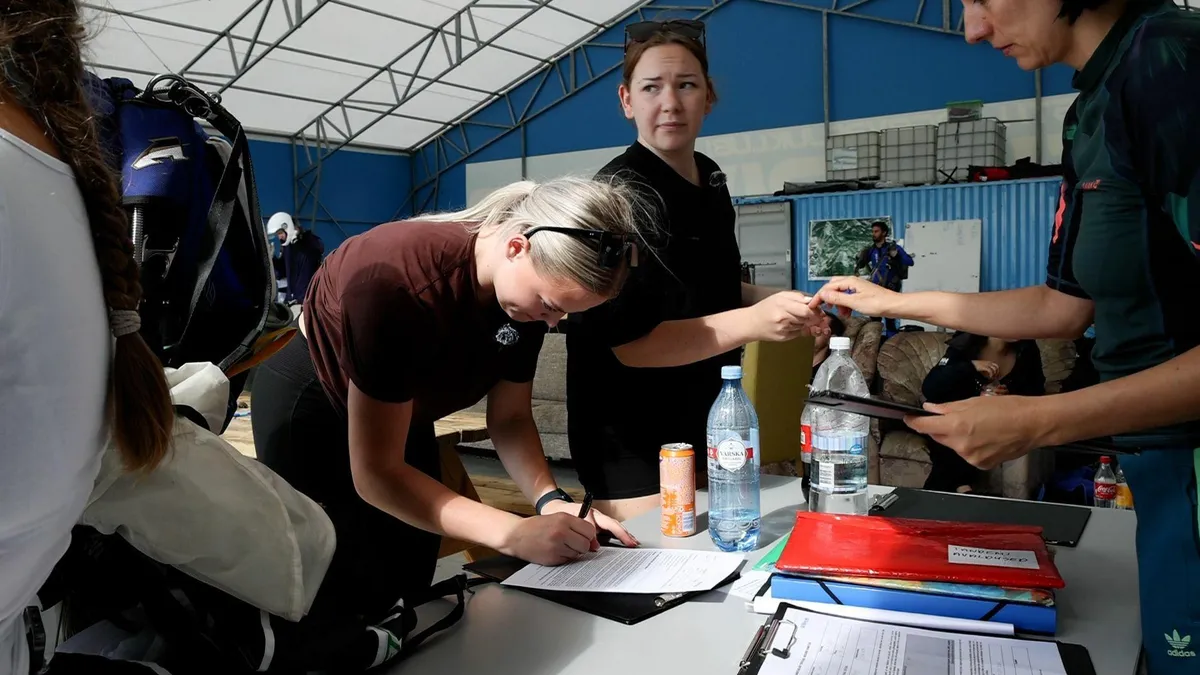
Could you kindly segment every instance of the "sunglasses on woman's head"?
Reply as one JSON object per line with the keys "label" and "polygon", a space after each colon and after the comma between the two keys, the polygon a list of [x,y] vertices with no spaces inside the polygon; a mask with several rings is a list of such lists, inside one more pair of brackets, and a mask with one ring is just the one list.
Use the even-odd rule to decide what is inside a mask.
{"label": "sunglasses on woman's head", "polygon": [[626,26],[625,31],[626,37],[625,48],[626,52],[631,44],[644,42],[659,34],[672,33],[695,41],[704,47],[705,26],[704,22],[698,20],[682,19],[674,19],[665,21],[646,21],[633,23]]}
{"label": "sunglasses on woman's head", "polygon": [[529,239],[538,232],[546,231],[559,233],[589,242],[594,242],[598,251],[598,262],[603,268],[612,269],[619,267],[622,260],[628,261],[630,267],[637,267],[638,261],[638,248],[631,235],[616,234],[598,230],[549,226],[536,226],[524,232],[525,239]]}

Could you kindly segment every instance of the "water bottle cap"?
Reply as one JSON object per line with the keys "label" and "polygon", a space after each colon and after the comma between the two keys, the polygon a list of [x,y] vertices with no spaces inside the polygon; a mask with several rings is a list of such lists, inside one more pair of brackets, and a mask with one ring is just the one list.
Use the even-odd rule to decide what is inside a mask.
{"label": "water bottle cap", "polygon": [[728,380],[741,379],[743,376],[743,370],[741,366],[723,366],[721,372],[722,379]]}
{"label": "water bottle cap", "polygon": [[848,337],[839,336],[830,338],[830,348],[833,350],[849,350],[851,347],[851,339]]}

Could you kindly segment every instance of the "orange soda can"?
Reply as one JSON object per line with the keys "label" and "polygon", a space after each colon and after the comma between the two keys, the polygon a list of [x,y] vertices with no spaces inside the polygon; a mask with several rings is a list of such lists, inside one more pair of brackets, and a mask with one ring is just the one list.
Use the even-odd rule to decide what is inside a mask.
{"label": "orange soda can", "polygon": [[695,492],[695,455],[692,445],[685,443],[672,443],[661,446],[660,459],[661,529],[663,535],[673,537],[687,537],[696,534]]}

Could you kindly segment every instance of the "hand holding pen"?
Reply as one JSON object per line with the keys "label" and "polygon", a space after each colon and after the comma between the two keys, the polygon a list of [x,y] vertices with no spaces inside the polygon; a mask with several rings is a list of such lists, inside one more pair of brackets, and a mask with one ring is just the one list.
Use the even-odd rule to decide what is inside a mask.
{"label": "hand holding pen", "polygon": [[591,493],[587,493],[577,512],[575,504],[563,501],[553,501],[542,508],[542,515],[548,515],[562,513],[571,515],[588,522],[592,527],[591,541],[588,550],[593,551],[599,550],[601,533],[609,533],[623,545],[629,547],[639,546],[638,541],[617,521],[599,511],[592,508],[594,499]]}

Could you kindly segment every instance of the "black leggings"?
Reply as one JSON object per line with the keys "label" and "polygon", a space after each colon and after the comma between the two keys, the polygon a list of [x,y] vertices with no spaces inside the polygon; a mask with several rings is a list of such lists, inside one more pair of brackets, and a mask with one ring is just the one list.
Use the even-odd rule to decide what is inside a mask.
{"label": "black leggings", "polygon": [[928,449],[931,462],[931,472],[924,485],[924,489],[933,491],[956,492],[958,488],[965,485],[973,486],[979,481],[983,474],[981,470],[970,464],[952,449],[930,440],[928,444]]}
{"label": "black leggings", "polygon": [[[300,491],[323,506],[335,526],[337,542],[334,558],[312,608],[312,614],[349,614],[381,618],[402,597],[431,585],[441,537],[408,525],[362,500],[355,490],[350,469],[347,420],[335,410],[317,378],[305,339],[298,332],[289,344],[257,368],[250,393],[254,440],[259,459]],[[440,481],[440,457],[432,423],[414,424],[407,440],[405,456],[407,464]]]}

